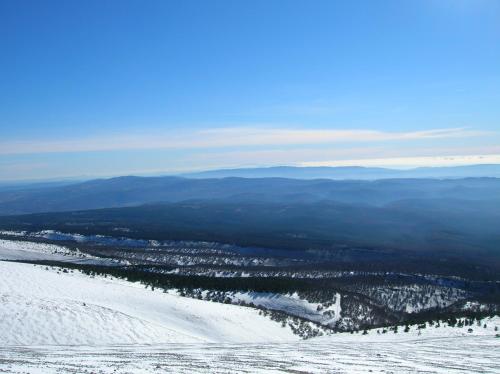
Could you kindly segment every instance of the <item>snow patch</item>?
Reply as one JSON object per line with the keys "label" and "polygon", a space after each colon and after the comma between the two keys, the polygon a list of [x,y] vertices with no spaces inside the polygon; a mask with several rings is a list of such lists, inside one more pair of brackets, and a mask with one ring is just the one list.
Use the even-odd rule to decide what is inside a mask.
{"label": "snow patch", "polygon": [[290,294],[283,294],[259,292],[235,292],[228,295],[235,303],[244,302],[248,304],[252,304],[273,310],[284,311],[289,314],[308,319],[312,321],[331,326],[341,318],[341,295],[336,293],[331,303],[322,303],[311,302],[300,297],[297,292]]}

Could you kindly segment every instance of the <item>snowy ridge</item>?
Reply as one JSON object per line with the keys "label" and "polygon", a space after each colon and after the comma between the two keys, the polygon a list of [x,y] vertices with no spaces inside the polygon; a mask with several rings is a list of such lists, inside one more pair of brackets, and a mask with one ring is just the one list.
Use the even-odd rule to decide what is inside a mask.
{"label": "snowy ridge", "polygon": [[16,237],[42,238],[57,241],[74,241],[78,243],[91,242],[95,242],[99,243],[134,247],[141,246],[155,245],[156,241],[139,240],[122,237],[118,238],[114,238],[102,235],[83,235],[75,233],[65,233],[53,230],[45,230],[34,232],[20,231],[4,230],[0,230],[0,235],[4,235]]}
{"label": "snowy ridge", "polygon": [[0,239],[0,260],[47,260],[72,261],[84,259],[98,259],[96,257],[83,253],[78,250],[72,250],[64,246],[44,243],[38,243],[26,241],[8,240]]}

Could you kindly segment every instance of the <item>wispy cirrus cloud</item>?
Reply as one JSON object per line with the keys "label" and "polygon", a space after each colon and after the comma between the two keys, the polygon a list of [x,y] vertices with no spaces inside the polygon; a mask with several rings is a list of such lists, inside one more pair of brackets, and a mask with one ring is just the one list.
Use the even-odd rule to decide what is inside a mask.
{"label": "wispy cirrus cloud", "polygon": [[152,133],[137,135],[104,135],[85,138],[78,138],[14,141],[6,141],[0,142],[0,155],[48,153],[62,153],[137,150],[168,149],[191,149],[266,146],[280,146],[323,145],[343,143],[356,143],[365,142],[369,143],[437,139],[483,136],[489,133],[482,131],[471,130],[467,128],[454,128],[399,132],[379,131],[363,129],[349,130],[307,129],[287,128],[243,127],[230,127],[199,130],[181,133]]}

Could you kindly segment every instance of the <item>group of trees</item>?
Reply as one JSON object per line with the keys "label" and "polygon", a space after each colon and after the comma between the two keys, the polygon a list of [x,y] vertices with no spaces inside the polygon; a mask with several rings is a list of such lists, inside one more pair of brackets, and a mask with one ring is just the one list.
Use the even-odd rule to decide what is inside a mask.
{"label": "group of trees", "polygon": [[[190,275],[184,275],[168,274],[148,271],[148,266],[104,266],[85,264],[64,263],[51,261],[39,261],[35,263],[59,267],[62,272],[77,270],[89,276],[110,276],[133,282],[141,282],[146,288],[167,290],[176,289],[184,296],[226,303],[232,303],[259,308],[255,305],[233,300],[230,296],[232,292],[263,292],[289,294],[296,292],[302,297],[312,302],[325,302],[332,301],[337,292],[342,294],[342,313],[350,313],[349,302],[353,303],[351,309],[359,311],[358,303],[369,302],[364,295],[357,295],[351,291],[334,288],[338,284],[327,279],[303,279],[279,277],[229,277],[225,278]],[[452,327],[466,327],[479,326],[482,318],[496,314],[498,311],[487,311],[441,310],[437,308],[420,313],[409,314],[401,313],[392,313],[390,319],[376,318],[364,321],[360,320],[355,324],[334,326],[335,330],[340,331],[348,329],[354,332],[361,331],[368,333],[367,329],[375,327],[384,327],[381,333],[393,332],[398,333],[398,327],[388,327],[400,324],[405,324],[404,332],[409,332],[409,325],[417,325],[419,330],[431,326],[445,324]],[[315,336],[320,333],[326,333],[330,327],[318,326],[312,327],[311,322],[280,311],[270,311],[260,308],[265,313],[269,314],[271,318],[290,326],[294,332],[304,337]],[[373,309],[371,305],[366,304],[378,314],[384,313],[383,308]]]}

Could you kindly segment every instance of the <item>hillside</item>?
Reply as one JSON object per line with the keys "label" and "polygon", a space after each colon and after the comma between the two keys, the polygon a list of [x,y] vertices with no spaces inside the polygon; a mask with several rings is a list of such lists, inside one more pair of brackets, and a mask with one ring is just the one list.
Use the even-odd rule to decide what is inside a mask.
{"label": "hillside", "polygon": [[36,231],[49,230],[90,235],[125,236],[136,239],[160,240],[209,241],[254,248],[253,247],[285,250],[284,256],[292,258],[300,253],[304,256],[316,257],[325,265],[331,262],[341,267],[349,265],[356,269],[370,268],[381,270],[400,269],[433,273],[449,272],[476,276],[475,265],[483,266],[482,277],[498,273],[500,266],[500,253],[498,249],[500,237],[497,227],[500,217],[497,201],[485,201],[475,202],[464,200],[436,199],[432,200],[404,200],[382,207],[338,203],[329,201],[305,203],[286,203],[202,201],[167,204],[154,204],[137,207],[106,209],[0,217],[0,229]]}
{"label": "hillside", "polygon": [[498,363],[500,342],[494,335],[500,323],[498,317],[486,318],[473,327],[428,326],[422,329],[412,325],[407,333],[400,325],[398,334],[390,329],[373,329],[364,334],[341,333],[300,342],[288,329],[260,315],[253,309],[190,299],[146,289],[140,285],[109,278],[95,277],[38,266],[0,261],[0,314],[4,317],[0,321],[0,371],[8,373],[38,372],[43,373],[71,372],[83,367],[92,372],[112,373],[139,372],[149,373],[161,370],[196,373],[209,371],[220,372],[248,370],[262,372],[286,371],[320,373],[333,370],[339,373],[363,372],[379,370],[402,372],[452,373],[457,372],[495,372]]}
{"label": "hillside", "polygon": [[257,310],[243,307],[196,300],[157,291],[145,290],[143,285],[105,278],[92,278],[79,273],[57,271],[46,267],[0,261],[0,339],[3,347],[23,345],[92,345],[182,343],[209,342],[215,343],[230,342],[271,342],[291,341],[299,339],[290,330],[267,318],[259,315]]}
{"label": "hillside", "polygon": [[477,201],[500,199],[500,179],[494,178],[434,179],[392,179],[372,181],[347,180],[339,181],[324,179],[306,180],[279,178],[234,178],[192,179],[176,177],[119,177],[108,179],[102,179],[62,186],[35,188],[0,191],[0,215],[11,215],[42,212],[68,211],[131,206],[162,202],[177,202],[195,200],[223,200],[231,202],[316,202],[326,200],[349,204],[366,204],[378,206],[404,199],[461,199]]}

